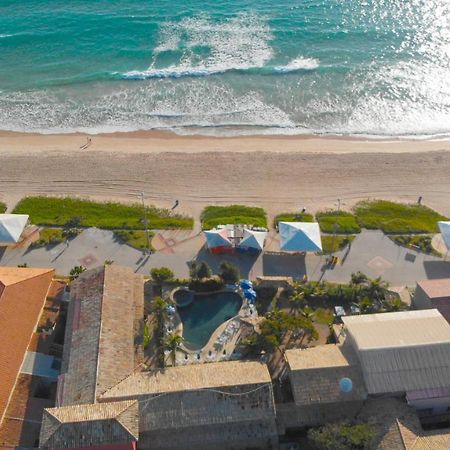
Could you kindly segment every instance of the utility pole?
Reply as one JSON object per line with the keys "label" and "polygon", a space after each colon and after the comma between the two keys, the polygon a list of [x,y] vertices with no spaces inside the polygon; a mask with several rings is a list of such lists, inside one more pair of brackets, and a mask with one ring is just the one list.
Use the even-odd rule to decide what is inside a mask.
{"label": "utility pole", "polygon": [[147,251],[149,255],[151,253],[150,248],[150,242],[148,226],[148,222],[145,205],[144,198],[144,192],[141,192],[140,195],[142,201],[143,213],[143,221],[145,228],[146,237],[147,243]]}

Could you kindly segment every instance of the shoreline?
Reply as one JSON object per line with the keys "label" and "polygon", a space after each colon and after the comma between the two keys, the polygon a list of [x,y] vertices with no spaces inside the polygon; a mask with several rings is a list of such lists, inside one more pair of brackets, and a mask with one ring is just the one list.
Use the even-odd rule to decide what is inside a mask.
{"label": "shoreline", "polygon": [[[125,154],[138,153],[208,153],[212,152],[241,153],[258,152],[281,153],[327,153],[332,154],[361,153],[417,153],[439,151],[450,151],[450,139],[432,139],[428,140],[406,139],[361,139],[350,136],[280,135],[265,135],[214,137],[201,135],[183,136],[170,131],[156,131],[117,132],[92,135],[83,133],[56,134],[23,133],[8,131],[0,131],[0,155],[11,154],[51,153],[96,152],[121,153]],[[87,149],[81,149],[89,137],[91,144]]]}

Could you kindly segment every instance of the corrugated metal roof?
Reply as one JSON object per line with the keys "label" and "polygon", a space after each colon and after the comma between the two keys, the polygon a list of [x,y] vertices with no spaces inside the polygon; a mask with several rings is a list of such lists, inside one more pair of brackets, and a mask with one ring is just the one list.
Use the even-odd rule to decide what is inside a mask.
{"label": "corrugated metal roof", "polygon": [[106,392],[101,398],[109,399],[160,393],[232,386],[270,383],[271,379],[266,365],[257,362],[227,361],[228,362],[212,363],[175,367],[170,367],[160,371],[153,371],[136,373],[130,376]]}
{"label": "corrugated metal roof", "polygon": [[340,347],[333,344],[323,345],[305,349],[298,349],[288,350],[285,352],[285,356],[291,370],[295,370],[330,367],[340,367],[349,365],[349,361],[343,354]]}
{"label": "corrugated metal roof", "polygon": [[349,334],[353,337],[358,349],[369,349],[423,345],[427,344],[450,343],[450,328],[447,322],[436,309],[374,314],[342,317],[342,319]]}

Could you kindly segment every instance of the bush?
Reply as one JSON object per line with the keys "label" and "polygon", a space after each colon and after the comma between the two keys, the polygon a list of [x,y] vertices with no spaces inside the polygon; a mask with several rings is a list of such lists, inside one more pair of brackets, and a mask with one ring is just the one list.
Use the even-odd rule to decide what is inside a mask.
{"label": "bush", "polygon": [[1,202],[0,203],[0,213],[4,213],[6,211],[7,207],[5,203]]}
{"label": "bush", "polygon": [[352,425],[344,422],[342,423],[327,424],[319,428],[308,430],[308,438],[316,448],[323,450],[360,450],[369,449],[375,434],[371,427],[367,423]]}
{"label": "bush", "polygon": [[64,241],[64,237],[62,229],[42,228],[39,232],[39,240],[31,244],[31,247],[38,247],[51,246],[56,245]]}
{"label": "bush", "polygon": [[86,268],[82,266],[74,266],[70,271],[69,276],[70,274],[70,280],[72,281],[78,278],[80,274],[81,274],[86,271]]}
{"label": "bush", "polygon": [[[115,230],[114,233],[115,237],[122,241],[128,245],[139,250],[147,249],[149,244],[147,240],[147,232],[138,230]],[[151,244],[151,240],[155,233],[148,231],[148,238],[150,242],[150,250],[153,251],[155,250]]]}
{"label": "bush", "polygon": [[212,274],[212,273],[211,269],[207,263],[202,261],[193,261],[190,265],[190,274],[191,278],[196,279],[210,278]]}
{"label": "bush", "polygon": [[317,220],[320,226],[321,231],[325,233],[333,233],[350,234],[359,233],[361,229],[354,215],[348,212],[342,211],[327,211],[323,212],[316,213]]}
{"label": "bush", "polygon": [[[106,229],[130,229],[145,230],[142,205],[136,204],[129,205],[113,202],[104,203],[67,197],[63,198],[47,197],[26,197],[20,201],[14,209],[14,213],[30,215],[30,221],[35,224],[40,225],[75,227],[96,227]],[[154,229],[167,229],[176,228],[193,229],[193,218],[175,214],[170,211],[149,206],[146,210],[146,217],[149,222],[149,226]]]}
{"label": "bush", "polygon": [[437,221],[446,220],[446,218],[430,208],[416,204],[404,204],[381,200],[375,200],[373,201],[365,201],[358,203],[355,207],[355,215],[360,226],[369,229],[380,229],[386,233],[398,234],[419,233],[433,233],[437,231]]}
{"label": "bush", "polygon": [[412,249],[420,251],[424,253],[431,254],[438,256],[442,256],[432,247],[432,236],[428,235],[396,235],[392,236],[389,236],[396,244]]}
{"label": "bush", "polygon": [[240,278],[240,274],[239,269],[238,267],[228,262],[222,262],[220,265],[220,271],[219,275],[225,284],[234,284],[238,282]]}
{"label": "bush", "polygon": [[173,280],[174,276],[174,274],[172,270],[166,267],[161,267],[159,268],[152,268],[150,272],[152,278],[155,282],[160,283],[164,283],[162,282]]}
{"label": "bush", "polygon": [[332,235],[322,235],[321,239],[322,241],[322,253],[327,254],[336,252],[343,249],[353,241],[355,237],[354,235],[345,235],[347,236],[339,235],[334,236]]}
{"label": "bush", "polygon": [[298,212],[299,213],[282,213],[278,215],[274,218],[274,227],[277,228],[279,222],[314,222],[314,216],[310,214]]}
{"label": "bush", "polygon": [[197,279],[192,279],[189,284],[189,289],[196,292],[212,292],[221,290],[224,286],[223,282],[220,278],[216,277],[211,278]]}
{"label": "bush", "polygon": [[267,227],[267,221],[264,209],[257,207],[250,207],[242,205],[231,205],[229,206],[209,206],[204,209],[201,215],[202,227],[207,230],[215,227],[220,224],[238,224],[251,225],[259,227]]}

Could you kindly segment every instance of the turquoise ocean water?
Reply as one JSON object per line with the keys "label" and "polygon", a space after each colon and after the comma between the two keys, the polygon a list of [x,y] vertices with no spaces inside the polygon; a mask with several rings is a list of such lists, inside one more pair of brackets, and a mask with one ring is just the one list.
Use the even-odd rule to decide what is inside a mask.
{"label": "turquoise ocean water", "polygon": [[183,134],[307,133],[386,136],[412,135],[421,136],[450,135],[450,1],[443,0],[146,0],[0,0],[0,130],[59,132],[79,131],[102,132],[159,129],[170,129]]}

